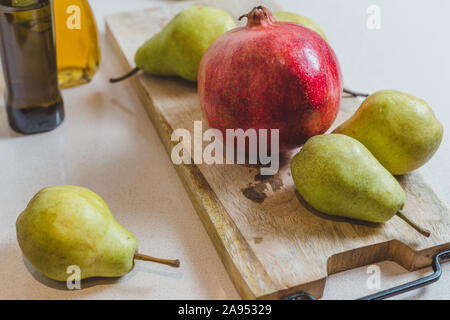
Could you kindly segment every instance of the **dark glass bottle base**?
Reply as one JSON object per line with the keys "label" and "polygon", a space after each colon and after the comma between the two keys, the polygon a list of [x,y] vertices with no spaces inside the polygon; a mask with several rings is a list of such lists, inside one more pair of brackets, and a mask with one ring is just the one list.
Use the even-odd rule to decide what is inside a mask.
{"label": "dark glass bottle base", "polygon": [[12,129],[23,134],[32,134],[51,131],[60,125],[63,121],[65,116],[63,104],[62,102],[49,107],[33,107],[22,109],[18,109],[7,106],[7,111],[9,123]]}

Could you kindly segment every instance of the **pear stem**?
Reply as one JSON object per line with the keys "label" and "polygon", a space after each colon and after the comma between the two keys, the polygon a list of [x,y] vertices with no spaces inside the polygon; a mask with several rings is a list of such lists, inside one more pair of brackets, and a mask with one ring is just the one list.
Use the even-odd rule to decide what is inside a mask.
{"label": "pear stem", "polygon": [[402,211],[399,211],[395,214],[407,223],[417,231],[421,234],[426,237],[430,237],[431,233],[430,231],[419,226],[406,217]]}
{"label": "pear stem", "polygon": [[146,261],[154,262],[167,265],[173,267],[177,268],[180,267],[180,262],[178,259],[174,260],[170,260],[157,258],[142,254],[138,253],[135,253],[134,258],[135,260],[139,260]]}
{"label": "pear stem", "polygon": [[116,83],[126,79],[134,75],[140,71],[140,69],[141,68],[137,67],[135,68],[126,74],[120,77],[116,78],[112,78],[109,80],[111,84],[112,83]]}
{"label": "pear stem", "polygon": [[347,88],[345,88],[344,87],[343,92],[355,97],[368,97],[369,95],[370,94],[364,93],[362,93],[351,90]]}

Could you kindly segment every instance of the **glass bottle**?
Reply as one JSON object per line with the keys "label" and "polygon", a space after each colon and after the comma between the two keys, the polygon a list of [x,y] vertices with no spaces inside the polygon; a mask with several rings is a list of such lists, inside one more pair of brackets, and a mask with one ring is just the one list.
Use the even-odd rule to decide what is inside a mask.
{"label": "glass bottle", "polygon": [[56,57],[52,14],[50,0],[0,0],[0,51],[2,59],[3,72],[5,81],[5,100],[9,122],[12,129],[21,133],[28,134],[49,131],[57,127],[64,120],[64,112],[63,101],[58,87]]}
{"label": "glass bottle", "polygon": [[89,82],[97,71],[100,63],[100,52],[98,36],[98,32],[94,16],[87,0],[53,0],[55,23],[57,58],[59,84],[61,88],[74,87]]}

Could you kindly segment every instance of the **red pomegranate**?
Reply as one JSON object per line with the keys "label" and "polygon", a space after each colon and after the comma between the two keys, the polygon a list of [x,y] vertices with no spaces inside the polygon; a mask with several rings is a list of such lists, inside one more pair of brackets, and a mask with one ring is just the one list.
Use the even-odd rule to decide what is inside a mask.
{"label": "red pomegranate", "polygon": [[280,151],[286,151],[302,145],[312,136],[323,133],[328,130],[338,113],[343,86],[343,82],[338,60],[333,50],[319,34],[305,27],[292,23],[276,21],[269,10],[263,7],[257,7],[244,17],[248,18],[247,26],[232,30],[223,35],[210,46],[202,58],[198,80],[198,89],[201,106],[210,127],[220,129],[225,135],[226,129],[279,129],[280,141]]}

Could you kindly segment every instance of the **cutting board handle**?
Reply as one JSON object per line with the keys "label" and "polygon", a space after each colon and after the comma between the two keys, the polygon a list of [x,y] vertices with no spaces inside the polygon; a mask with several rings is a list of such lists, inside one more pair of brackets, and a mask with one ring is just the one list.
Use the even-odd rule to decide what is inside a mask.
{"label": "cutting board handle", "polygon": [[[430,275],[425,277],[402,285],[389,289],[358,299],[359,300],[380,300],[385,299],[405,293],[425,286],[434,283],[440,279],[442,272],[441,263],[450,260],[450,249],[439,253],[435,255],[433,259],[432,266],[434,273]],[[317,300],[313,296],[305,292],[300,292],[282,298],[282,300]]]}

